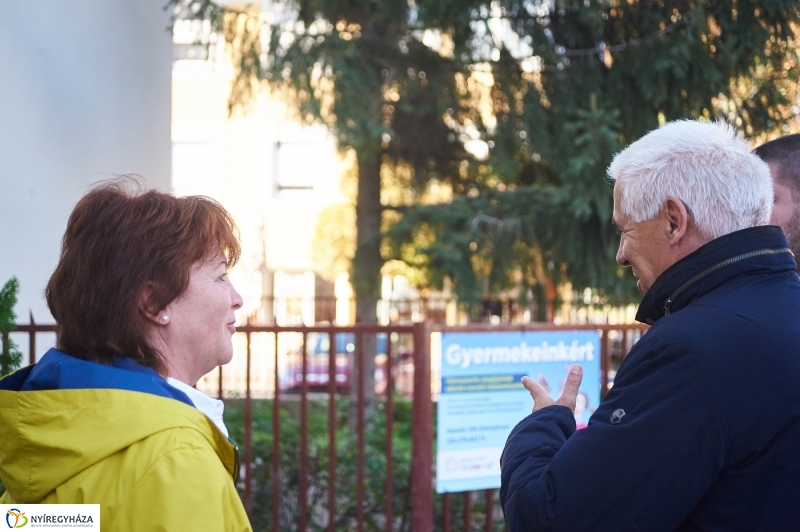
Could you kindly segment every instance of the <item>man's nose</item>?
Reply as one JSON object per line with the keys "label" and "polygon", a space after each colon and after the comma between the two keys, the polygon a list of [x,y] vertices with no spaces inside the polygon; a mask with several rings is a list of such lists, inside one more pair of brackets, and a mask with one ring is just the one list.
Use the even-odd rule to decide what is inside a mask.
{"label": "man's nose", "polygon": [[616,262],[622,266],[629,267],[630,263],[626,257],[624,251],[622,242],[620,242],[616,256]]}

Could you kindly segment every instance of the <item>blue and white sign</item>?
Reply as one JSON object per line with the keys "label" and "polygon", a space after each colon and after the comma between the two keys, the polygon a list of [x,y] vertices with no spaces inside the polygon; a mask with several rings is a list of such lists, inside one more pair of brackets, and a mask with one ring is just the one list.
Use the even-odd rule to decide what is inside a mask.
{"label": "blue and white sign", "polygon": [[509,434],[516,424],[531,413],[533,402],[529,393],[519,381],[526,375],[535,379],[556,398],[561,394],[569,367],[580,363],[584,372],[576,409],[577,428],[583,428],[600,401],[600,352],[598,331],[551,331],[535,332],[521,331],[517,332],[443,333],[441,337],[441,394],[438,402],[436,488],[438,493],[480,490],[500,487],[500,455]]}

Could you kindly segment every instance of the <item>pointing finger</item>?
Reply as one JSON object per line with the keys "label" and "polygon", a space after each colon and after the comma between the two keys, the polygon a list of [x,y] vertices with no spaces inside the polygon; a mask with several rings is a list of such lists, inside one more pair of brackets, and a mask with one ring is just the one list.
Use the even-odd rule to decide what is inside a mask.
{"label": "pointing finger", "polygon": [[570,369],[565,383],[563,392],[557,401],[557,404],[569,407],[574,412],[576,405],[576,399],[578,395],[583,373],[581,365],[573,365]]}

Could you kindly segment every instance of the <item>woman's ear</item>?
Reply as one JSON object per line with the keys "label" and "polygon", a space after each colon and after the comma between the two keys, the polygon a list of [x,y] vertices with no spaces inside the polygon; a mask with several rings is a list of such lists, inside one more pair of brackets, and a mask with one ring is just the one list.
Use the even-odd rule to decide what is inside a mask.
{"label": "woman's ear", "polygon": [[170,320],[168,309],[157,309],[152,301],[155,288],[153,282],[147,282],[141,292],[140,291],[138,305],[139,309],[145,317],[156,325],[165,326],[169,324]]}

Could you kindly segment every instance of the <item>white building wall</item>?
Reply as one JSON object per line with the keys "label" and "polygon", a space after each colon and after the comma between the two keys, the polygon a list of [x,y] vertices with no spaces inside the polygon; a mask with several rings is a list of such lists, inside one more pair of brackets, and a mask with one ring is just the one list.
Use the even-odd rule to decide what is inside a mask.
{"label": "white building wall", "polygon": [[[172,39],[164,0],[12,0],[0,2],[0,285],[15,274],[22,285],[16,311],[19,322],[27,323],[30,311],[39,323],[53,323],[42,294],[45,285],[58,260],[59,247],[69,213],[90,184],[116,174],[140,174],[148,186],[170,191],[170,96],[172,56]],[[28,340],[15,337],[25,351]]]}
{"label": "white building wall", "polygon": [[224,47],[219,44],[210,46],[209,52],[193,43],[203,24],[185,21],[176,25],[173,73],[172,148],[172,184],[175,195],[203,194],[216,198],[233,216],[241,233],[242,257],[231,273],[231,280],[243,296],[244,306],[237,314],[240,323],[251,317],[257,321],[284,324],[315,323],[315,273],[321,268],[313,259],[314,240],[321,213],[331,205],[348,202],[339,185],[346,166],[326,126],[300,124],[281,100],[264,86],[248,107],[229,113],[228,102],[234,71]]}

